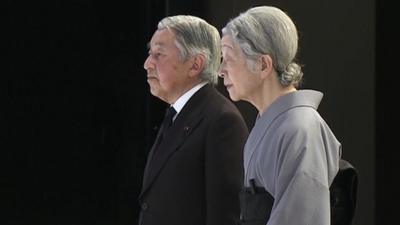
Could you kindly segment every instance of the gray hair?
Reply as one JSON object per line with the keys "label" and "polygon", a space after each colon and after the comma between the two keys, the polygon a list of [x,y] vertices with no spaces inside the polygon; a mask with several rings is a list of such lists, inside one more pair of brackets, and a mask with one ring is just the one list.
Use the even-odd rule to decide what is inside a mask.
{"label": "gray hair", "polygon": [[218,70],[220,63],[221,54],[220,45],[220,36],[218,30],[204,20],[195,16],[185,15],[169,16],[165,18],[158,23],[158,30],[166,28],[173,31],[176,36],[176,46],[180,51],[182,60],[185,61],[191,56],[202,54],[205,58],[205,67],[201,74],[201,80],[210,82],[212,84],[217,84],[218,80]]}
{"label": "gray hair", "polygon": [[223,35],[230,35],[234,41],[238,44],[246,56],[249,68],[252,69],[257,58],[264,54],[268,54],[272,59],[274,67],[278,74],[280,82],[283,86],[293,85],[298,87],[303,75],[301,66],[294,62],[297,53],[298,45],[298,36],[296,26],[287,14],[278,8],[270,6],[260,6],[251,8],[230,21],[222,30]]}

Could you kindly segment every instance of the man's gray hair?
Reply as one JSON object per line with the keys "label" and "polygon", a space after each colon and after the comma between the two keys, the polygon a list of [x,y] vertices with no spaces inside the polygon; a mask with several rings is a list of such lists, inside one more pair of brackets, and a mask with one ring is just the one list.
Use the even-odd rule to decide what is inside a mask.
{"label": "man's gray hair", "polygon": [[220,63],[221,54],[220,45],[220,36],[218,30],[204,20],[195,16],[185,15],[179,15],[167,17],[160,21],[158,25],[158,29],[168,29],[174,32],[176,39],[176,45],[180,51],[182,60],[185,61],[191,56],[202,54],[205,58],[205,67],[201,74],[201,78],[203,81],[207,81],[212,84],[217,84],[218,80],[218,70]]}

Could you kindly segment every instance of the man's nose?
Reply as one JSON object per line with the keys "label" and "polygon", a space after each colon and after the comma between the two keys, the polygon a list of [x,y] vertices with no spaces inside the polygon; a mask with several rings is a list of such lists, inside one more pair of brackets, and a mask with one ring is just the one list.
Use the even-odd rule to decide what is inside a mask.
{"label": "man's nose", "polygon": [[151,58],[152,57],[148,56],[145,61],[143,66],[145,70],[146,69],[147,70],[153,68],[154,66],[152,62],[151,63]]}

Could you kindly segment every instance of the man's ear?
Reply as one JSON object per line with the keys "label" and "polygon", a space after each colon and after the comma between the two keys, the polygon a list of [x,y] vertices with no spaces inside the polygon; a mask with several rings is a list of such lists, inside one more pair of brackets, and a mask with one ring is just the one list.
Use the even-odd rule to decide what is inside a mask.
{"label": "man's ear", "polygon": [[196,76],[202,72],[205,66],[205,56],[201,54],[196,54],[198,55],[193,56],[191,60],[192,62],[192,64],[190,68],[189,75],[191,77],[192,77]]}

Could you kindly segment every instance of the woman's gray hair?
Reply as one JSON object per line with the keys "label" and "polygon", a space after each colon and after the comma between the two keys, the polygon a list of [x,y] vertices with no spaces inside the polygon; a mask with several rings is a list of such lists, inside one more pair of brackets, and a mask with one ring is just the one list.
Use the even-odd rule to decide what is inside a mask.
{"label": "woman's gray hair", "polygon": [[202,54],[205,58],[205,67],[201,74],[201,80],[210,82],[212,84],[217,84],[218,80],[218,70],[220,63],[221,56],[220,43],[220,36],[218,30],[204,20],[195,16],[185,15],[178,15],[176,16],[166,17],[158,23],[158,29],[168,29],[174,32],[176,36],[176,46],[180,51],[182,60],[185,61],[191,56]]}
{"label": "woman's gray hair", "polygon": [[268,54],[272,59],[274,67],[278,74],[280,82],[283,86],[293,85],[297,88],[302,78],[303,74],[300,65],[294,62],[297,53],[298,45],[298,36],[296,26],[287,14],[275,7],[269,6],[261,6],[252,8],[233,19],[224,27],[222,31],[223,35],[228,35],[232,37],[234,41],[238,44],[246,56],[249,68],[252,69],[257,58],[264,54]]}

